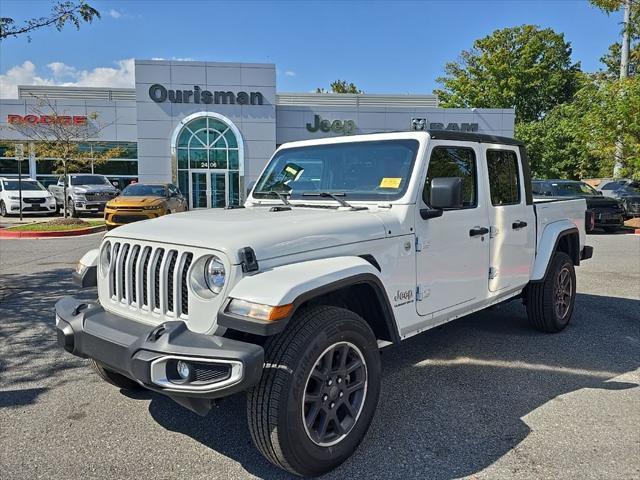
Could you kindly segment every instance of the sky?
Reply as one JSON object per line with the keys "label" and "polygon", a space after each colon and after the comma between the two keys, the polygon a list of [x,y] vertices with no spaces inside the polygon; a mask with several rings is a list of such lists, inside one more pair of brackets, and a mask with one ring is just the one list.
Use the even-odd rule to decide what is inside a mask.
{"label": "sky", "polygon": [[[346,79],[368,93],[396,93],[429,94],[438,86],[437,81],[448,61],[456,60],[462,50],[471,48],[473,41],[497,29],[524,24],[533,24],[563,33],[572,46],[574,62],[580,62],[585,71],[600,69],[599,59],[619,37],[621,12],[607,16],[584,0],[502,0],[376,1],[253,1],[89,0],[90,4],[100,11],[102,18],[77,30],[69,25],[60,33],[53,28],[37,30],[28,42],[27,37],[10,38],[0,43],[0,98],[17,98],[17,84],[134,87],[133,59],[184,59],[199,61],[276,63],[278,92],[308,92],[329,85],[334,79]],[[47,14],[53,2],[48,0],[0,0],[0,17],[10,17],[18,21]]]}

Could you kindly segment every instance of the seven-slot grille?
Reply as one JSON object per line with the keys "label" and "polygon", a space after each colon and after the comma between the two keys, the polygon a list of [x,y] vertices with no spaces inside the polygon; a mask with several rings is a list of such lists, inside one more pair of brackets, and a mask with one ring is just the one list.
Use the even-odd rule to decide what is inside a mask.
{"label": "seven-slot grille", "polygon": [[186,317],[189,311],[188,271],[194,258],[192,253],[169,248],[147,246],[125,242],[115,242],[112,247],[109,275],[109,294],[112,299],[121,303],[137,309],[177,317]]}

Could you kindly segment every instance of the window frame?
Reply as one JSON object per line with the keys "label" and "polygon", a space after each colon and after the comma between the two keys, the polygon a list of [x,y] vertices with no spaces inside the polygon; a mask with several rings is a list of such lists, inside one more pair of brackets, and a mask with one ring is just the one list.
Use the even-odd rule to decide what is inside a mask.
{"label": "window frame", "polygon": [[444,144],[437,144],[430,150],[428,162],[422,183],[422,189],[420,196],[423,203],[429,208],[433,208],[425,198],[426,185],[426,181],[428,177],[429,170],[434,152],[439,149],[446,149],[453,148],[472,151],[473,159],[473,164],[475,175],[473,176],[474,180],[474,204],[457,208],[444,208],[443,211],[449,211],[466,210],[478,208],[479,204],[479,186],[478,179],[479,175],[478,156],[475,149],[466,145]]}
{"label": "window frame", "polygon": [[[492,206],[497,207],[520,205],[522,204],[523,197],[522,192],[523,182],[521,179],[521,174],[522,170],[521,165],[521,161],[517,151],[513,149],[503,148],[490,148],[485,150],[485,157],[487,177],[487,182],[488,188],[487,193]],[[514,202],[494,204],[491,189],[491,181],[489,175],[490,170],[489,165],[489,154],[492,152],[510,152],[514,154],[516,162],[516,169],[517,185],[518,199]]]}

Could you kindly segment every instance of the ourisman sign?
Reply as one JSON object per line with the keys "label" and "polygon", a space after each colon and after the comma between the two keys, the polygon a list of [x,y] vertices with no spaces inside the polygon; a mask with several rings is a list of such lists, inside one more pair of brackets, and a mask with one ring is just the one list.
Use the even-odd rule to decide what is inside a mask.
{"label": "ourisman sign", "polygon": [[243,105],[263,105],[263,95],[259,92],[246,92],[242,91],[235,93],[231,91],[210,91],[201,89],[199,86],[194,86],[192,90],[174,90],[168,89],[159,84],[152,84],[149,89],[149,96],[155,103],[162,103],[168,101],[172,103],[234,104]]}

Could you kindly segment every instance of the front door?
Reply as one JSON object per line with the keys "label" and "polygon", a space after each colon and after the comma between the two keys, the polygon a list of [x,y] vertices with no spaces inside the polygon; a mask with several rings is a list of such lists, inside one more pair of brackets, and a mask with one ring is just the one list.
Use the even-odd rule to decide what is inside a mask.
{"label": "front door", "polygon": [[416,255],[418,292],[416,306],[418,314],[422,316],[431,316],[431,321],[426,321],[426,325],[439,323],[454,315],[456,311],[467,309],[469,305],[485,300],[487,296],[487,280],[489,261],[489,237],[482,229],[488,226],[484,182],[478,181],[483,170],[482,162],[479,161],[481,152],[477,144],[465,142],[443,142],[433,141],[423,194],[419,202],[423,209],[428,204],[430,184],[433,178],[444,177],[461,177],[463,181],[463,208],[444,210],[442,217],[422,219],[418,212],[416,219],[417,250]]}
{"label": "front door", "polygon": [[191,192],[189,200],[191,209],[206,208],[222,208],[228,205],[227,197],[228,185],[228,173],[223,170],[191,170],[189,190]]}
{"label": "front door", "polygon": [[492,292],[506,291],[525,285],[529,280],[535,248],[536,219],[532,205],[527,205],[521,161],[518,149],[504,146],[493,146],[484,144],[483,148],[485,152],[487,165],[487,177],[490,191],[488,209],[491,233],[490,237],[490,265],[488,289]]}

